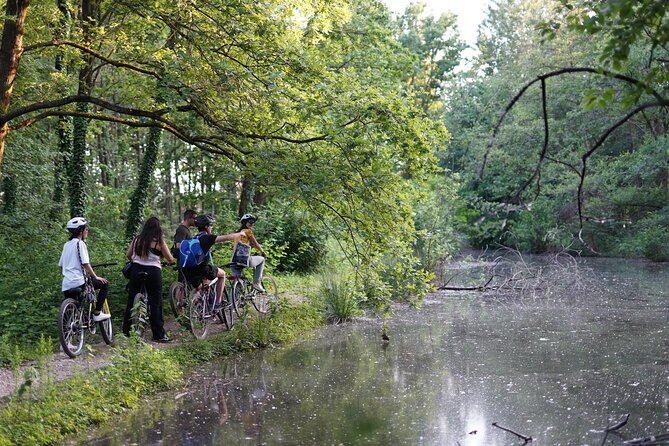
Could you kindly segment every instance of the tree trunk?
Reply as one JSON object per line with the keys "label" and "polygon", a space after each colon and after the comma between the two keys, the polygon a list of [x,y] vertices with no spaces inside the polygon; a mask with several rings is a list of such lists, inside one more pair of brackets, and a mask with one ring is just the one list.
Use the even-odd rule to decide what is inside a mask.
{"label": "tree trunk", "polygon": [[162,130],[153,126],[149,133],[149,138],[146,150],[141,164],[141,168],[136,188],[131,198],[130,209],[128,216],[125,235],[127,240],[132,239],[141,225],[143,220],[143,214],[146,202],[151,185],[160,147],[160,142]]}
{"label": "tree trunk", "polygon": [[247,211],[249,207],[252,186],[253,184],[251,179],[246,175],[242,176],[240,196],[238,211],[238,218],[244,215]]}
{"label": "tree trunk", "polygon": [[16,77],[18,68],[23,51],[23,40],[25,20],[30,2],[30,0],[13,0],[6,2],[5,15],[5,20],[3,29],[2,40],[0,44],[0,174],[2,171],[2,163],[5,147],[5,142],[9,132],[8,123],[1,118],[9,112],[14,81]]}

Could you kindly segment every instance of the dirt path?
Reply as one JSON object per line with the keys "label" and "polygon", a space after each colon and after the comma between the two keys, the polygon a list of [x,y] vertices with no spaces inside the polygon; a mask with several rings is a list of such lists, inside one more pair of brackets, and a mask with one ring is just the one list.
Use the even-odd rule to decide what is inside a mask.
{"label": "dirt path", "polygon": [[[57,351],[46,365],[46,372],[38,371],[38,363],[26,363],[17,371],[6,368],[0,368],[0,399],[4,399],[15,391],[17,387],[24,383],[24,374],[28,371],[34,370],[33,376],[38,375],[32,386],[37,386],[44,380],[55,382],[61,381],[72,376],[89,372],[105,366],[109,364],[109,356],[112,348],[101,342],[91,345],[91,351],[85,350],[80,357],[73,359],[69,358],[63,351]],[[193,340],[192,334],[179,325],[174,319],[165,320],[165,328],[173,339],[172,343],[164,344],[149,342],[153,346],[157,348],[171,348]],[[225,326],[216,320],[209,325],[208,336],[225,331]],[[147,328],[146,340],[151,338],[151,330]],[[118,330],[117,336],[122,336],[119,329],[115,324],[114,328]]]}

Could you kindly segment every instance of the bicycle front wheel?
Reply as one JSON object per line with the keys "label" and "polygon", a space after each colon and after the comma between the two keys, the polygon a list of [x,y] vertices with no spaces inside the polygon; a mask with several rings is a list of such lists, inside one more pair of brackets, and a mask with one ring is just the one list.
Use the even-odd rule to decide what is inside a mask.
{"label": "bicycle front wheel", "polygon": [[146,329],[148,318],[148,306],[146,302],[146,298],[143,293],[137,293],[134,298],[131,313],[131,332],[134,332],[139,338],[143,338]]}
{"label": "bicycle front wheel", "polygon": [[242,311],[243,313],[243,308],[247,303],[250,285],[248,282],[243,282],[238,280],[233,284],[232,293],[233,294],[232,301],[232,306],[237,317],[241,317]]}
{"label": "bicycle front wheel", "polygon": [[168,295],[171,308],[176,320],[183,326],[188,326],[187,314],[188,306],[186,296],[186,288],[185,284],[179,281],[175,281],[170,286]]}
{"label": "bicycle front wheel", "polygon": [[58,322],[60,343],[65,353],[71,358],[75,358],[81,354],[85,341],[84,328],[82,322],[83,313],[73,298],[67,298],[61,304],[59,311]]}
{"label": "bicycle front wheel", "polygon": [[206,309],[207,305],[200,293],[196,293],[191,300],[189,311],[190,324],[190,329],[193,335],[198,339],[203,339],[207,336],[208,324]]}
{"label": "bicycle front wheel", "polygon": [[228,330],[232,327],[232,322],[228,320],[228,310],[230,302],[226,289],[224,287],[223,291],[222,304],[222,308],[217,312],[217,316],[220,322],[224,324]]}
{"label": "bicycle front wheel", "polygon": [[275,281],[270,275],[265,275],[261,283],[265,291],[263,292],[255,292],[252,299],[253,304],[258,313],[265,314],[269,311],[270,302],[275,300],[278,296],[278,289]]}
{"label": "bicycle front wheel", "polygon": [[[100,327],[100,331],[104,342],[108,345],[114,345],[114,335],[112,323],[112,319],[110,318],[105,320],[98,323]],[[106,299],[103,308],[103,312],[108,313],[106,314],[111,314],[108,302]]]}

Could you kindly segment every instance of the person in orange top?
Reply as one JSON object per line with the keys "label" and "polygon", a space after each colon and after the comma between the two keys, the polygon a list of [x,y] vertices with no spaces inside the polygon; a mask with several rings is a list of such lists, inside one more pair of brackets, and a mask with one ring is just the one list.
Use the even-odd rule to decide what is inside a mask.
{"label": "person in orange top", "polygon": [[[265,252],[254,236],[252,229],[256,221],[256,217],[250,214],[245,214],[240,218],[241,227],[239,231],[242,235],[235,239],[235,244],[233,250],[232,263],[235,263],[254,268],[254,273],[253,288],[259,291],[264,292],[261,282],[262,281],[265,258]],[[260,256],[250,256],[251,245],[253,246],[260,252]],[[233,266],[232,269],[233,274],[238,276],[241,272]]]}

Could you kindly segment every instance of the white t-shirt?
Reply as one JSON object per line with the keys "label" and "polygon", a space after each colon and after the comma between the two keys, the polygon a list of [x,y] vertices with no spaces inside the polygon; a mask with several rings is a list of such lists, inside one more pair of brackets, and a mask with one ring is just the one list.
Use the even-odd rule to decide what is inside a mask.
{"label": "white t-shirt", "polygon": [[[63,250],[59,261],[58,266],[62,268],[63,279],[62,284],[62,291],[64,291],[82,286],[85,282],[82,264],[90,263],[86,243],[77,238],[73,238],[64,244]],[[79,244],[79,254],[77,251],[77,244]]]}

